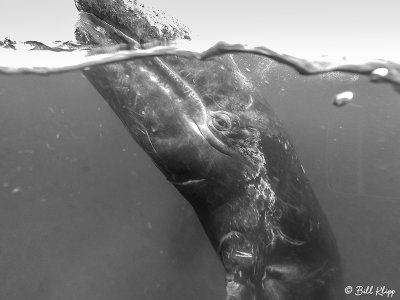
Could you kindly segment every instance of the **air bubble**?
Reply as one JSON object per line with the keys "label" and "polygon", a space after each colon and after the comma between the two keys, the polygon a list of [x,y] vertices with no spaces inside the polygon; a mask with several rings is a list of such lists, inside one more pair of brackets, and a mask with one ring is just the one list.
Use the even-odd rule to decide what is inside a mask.
{"label": "air bubble", "polygon": [[336,95],[332,104],[338,107],[341,107],[346,105],[352,101],[354,96],[354,93],[350,91],[346,91]]}
{"label": "air bubble", "polygon": [[389,74],[389,70],[386,68],[378,68],[371,72],[372,75],[381,76],[379,77],[384,77],[388,75]]}

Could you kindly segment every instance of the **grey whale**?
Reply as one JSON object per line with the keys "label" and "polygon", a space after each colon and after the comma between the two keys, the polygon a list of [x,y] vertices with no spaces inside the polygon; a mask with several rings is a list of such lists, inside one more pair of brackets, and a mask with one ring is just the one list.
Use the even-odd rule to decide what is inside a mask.
{"label": "grey whale", "polygon": [[[192,205],[209,239],[220,258],[226,272],[227,299],[292,299],[329,300],[338,298],[337,291],[341,281],[340,260],[335,240],[326,218],[320,207],[288,136],[274,112],[254,85],[238,68],[235,55],[224,55],[207,62],[176,57],[150,58],[92,67],[82,71],[122,121],[134,139],[146,152],[165,176]],[[105,46],[121,43],[139,44],[162,38],[172,39],[180,35],[188,37],[183,27],[176,31],[165,31],[163,36],[146,25],[135,10],[127,11],[122,1],[104,1],[100,4],[90,0],[76,0],[76,4],[81,13],[76,32],[77,39],[82,43]]]}

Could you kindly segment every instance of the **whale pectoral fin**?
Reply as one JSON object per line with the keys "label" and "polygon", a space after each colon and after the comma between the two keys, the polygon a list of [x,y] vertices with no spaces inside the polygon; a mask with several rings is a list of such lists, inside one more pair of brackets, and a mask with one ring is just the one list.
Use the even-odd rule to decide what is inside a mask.
{"label": "whale pectoral fin", "polygon": [[226,300],[253,300],[255,299],[255,295],[254,288],[253,288],[247,284],[237,282],[231,279],[234,276],[230,275],[227,275],[226,288],[227,296]]}
{"label": "whale pectoral fin", "polygon": [[225,235],[221,240],[219,248],[220,256],[226,272],[226,282],[227,300],[255,300],[255,287],[251,280],[251,276],[255,261],[254,247],[250,240],[246,238],[246,236],[239,232],[233,231]]}

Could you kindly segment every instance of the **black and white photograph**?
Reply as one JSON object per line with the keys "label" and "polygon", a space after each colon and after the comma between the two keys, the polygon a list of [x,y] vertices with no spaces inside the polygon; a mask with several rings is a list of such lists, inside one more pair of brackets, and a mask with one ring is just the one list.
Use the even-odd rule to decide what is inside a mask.
{"label": "black and white photograph", "polygon": [[397,38],[399,2],[393,1],[292,1],[72,0],[2,1],[0,8],[0,300],[361,300],[400,299],[400,43]]}

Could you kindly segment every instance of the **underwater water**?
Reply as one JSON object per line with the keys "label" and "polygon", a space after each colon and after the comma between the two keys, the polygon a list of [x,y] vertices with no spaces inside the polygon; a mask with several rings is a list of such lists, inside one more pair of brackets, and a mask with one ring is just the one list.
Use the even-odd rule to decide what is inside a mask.
{"label": "underwater water", "polygon": [[[225,299],[224,270],[190,205],[165,178],[129,135],[126,129],[97,92],[79,72],[42,77],[33,75],[0,76],[0,299],[75,299],[79,300],[134,299]],[[323,209],[327,215],[337,240],[344,270],[344,286],[384,286],[400,294],[400,267],[398,255],[400,251],[400,154],[400,95],[389,85],[372,83],[366,78],[351,74],[330,73],[316,76],[300,76],[292,69],[263,58],[249,66],[244,54],[237,64],[249,79],[263,71],[263,81],[254,78],[283,123],[290,136]],[[342,107],[331,105],[335,96],[345,91],[353,91],[354,99]],[[359,299],[354,295],[347,295],[343,292],[343,299]],[[376,295],[363,295],[362,299],[374,299]]]}

